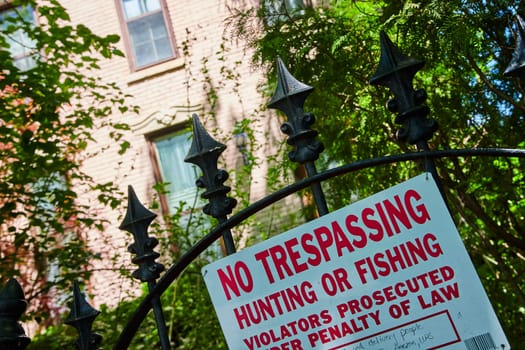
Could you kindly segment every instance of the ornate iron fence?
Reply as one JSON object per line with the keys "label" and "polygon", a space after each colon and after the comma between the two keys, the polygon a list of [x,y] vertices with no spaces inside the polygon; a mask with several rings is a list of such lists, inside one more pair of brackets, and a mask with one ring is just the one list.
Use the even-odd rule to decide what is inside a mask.
{"label": "ornate iron fence", "polygon": [[[281,125],[281,130],[289,136],[287,142],[293,148],[289,155],[290,160],[304,165],[308,177],[276,191],[245,208],[228,218],[236,204],[236,200],[227,196],[231,188],[224,185],[228,177],[228,172],[217,168],[218,159],[226,147],[212,138],[203,127],[197,115],[193,115],[193,142],[185,160],[200,166],[203,175],[197,181],[197,186],[206,189],[201,196],[209,201],[203,208],[204,213],[218,219],[219,224],[208,233],[162,274],[165,267],[155,261],[161,255],[153,250],[158,244],[157,239],[148,235],[148,228],[156,215],[144,207],[130,186],[128,209],[120,228],[133,234],[134,243],[129,246],[129,251],[136,256],[131,261],[139,266],[131,276],[147,283],[149,291],[127,323],[114,348],[127,349],[148,312],[153,309],[162,350],[171,349],[160,297],[190,263],[208,247],[222,236],[225,243],[227,254],[234,254],[236,248],[230,231],[246,219],[279,200],[308,187],[312,190],[316,208],[319,215],[327,215],[328,209],[321,183],[329,179],[359,170],[386,164],[410,161],[420,161],[425,170],[431,173],[440,187],[440,183],[434,162],[436,158],[472,157],[479,156],[525,158],[525,149],[482,148],[446,150],[430,150],[427,142],[438,128],[436,121],[428,118],[429,108],[423,104],[427,96],[424,90],[414,90],[412,82],[415,75],[423,66],[425,62],[405,56],[392,42],[383,31],[380,36],[381,56],[377,72],[369,82],[388,87],[395,97],[387,101],[387,108],[396,114],[395,123],[401,125],[396,136],[398,140],[416,146],[416,152],[363,160],[317,173],[315,162],[325,147],[317,138],[318,132],[311,128],[316,118],[303,110],[304,103],[313,88],[295,79],[288,71],[282,61],[278,59],[278,82],[276,90],[267,107],[285,112],[289,119]],[[0,348],[11,350],[24,349],[30,342],[18,320],[27,306],[22,289],[16,280],[12,279],[0,290]],[[90,329],[99,312],[89,305],[75,283],[70,315],[65,322],[78,330],[77,348],[83,350],[99,349],[102,338]],[[517,45],[505,75],[525,78],[525,22],[518,17]]]}

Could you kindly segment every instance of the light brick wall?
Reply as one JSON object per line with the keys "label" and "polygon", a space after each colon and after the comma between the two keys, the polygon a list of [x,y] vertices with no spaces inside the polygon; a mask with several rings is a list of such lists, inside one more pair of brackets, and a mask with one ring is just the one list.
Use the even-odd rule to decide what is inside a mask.
{"label": "light brick wall", "polygon": [[[224,153],[225,169],[229,170],[234,167],[239,157],[231,136],[234,121],[251,118],[258,143],[264,145],[255,151],[257,157],[262,160],[273,151],[275,140],[282,139],[276,117],[267,112],[256,114],[252,113],[263,103],[256,88],[265,78],[250,65],[251,57],[242,44],[233,38],[223,39],[225,32],[224,20],[231,15],[224,0],[167,0],[170,15],[177,42],[179,55],[183,55],[182,46],[187,40],[190,55],[137,72],[131,72],[126,58],[116,58],[102,62],[100,74],[105,80],[116,82],[125,92],[135,96],[128,101],[141,107],[141,114],[114,115],[115,120],[124,121],[132,125],[132,130],[125,137],[133,146],[123,155],[119,155],[117,145],[107,137],[107,130],[99,130],[94,133],[97,143],[91,144],[82,168],[98,182],[115,182],[123,193],[128,185],[133,185],[138,197],[147,207],[154,196],[152,188],[154,181],[152,166],[144,133],[158,126],[153,118],[147,117],[171,114],[174,106],[202,106],[206,111],[209,107],[205,91],[211,84],[218,89],[218,98],[214,121],[207,113],[201,116],[211,134],[228,145],[228,150]],[[62,4],[67,8],[73,23],[83,23],[99,35],[116,34],[122,35],[115,2],[111,0],[63,0]],[[93,249],[102,253],[105,260],[119,254],[124,256],[115,260],[116,267],[123,266],[134,269],[126,249],[132,239],[117,229],[126,211],[124,207],[112,212],[100,207],[100,215],[110,221],[103,234],[90,233],[90,243]],[[105,303],[114,304],[125,295],[128,286],[118,274],[103,271],[108,268],[107,263],[96,263],[93,268],[102,271],[96,273],[91,282],[91,291],[96,297],[95,304]],[[264,160],[253,174],[250,191],[251,201],[261,198],[266,192],[266,164]],[[221,71],[225,66],[241,77],[237,82],[227,81]],[[189,115],[178,107],[174,123],[179,123],[188,119]],[[81,199],[98,208],[96,199],[85,193]],[[226,45],[228,52],[221,53],[221,45]],[[121,41],[118,46],[125,52],[124,46]],[[218,134],[210,132],[216,126]],[[203,73],[204,66],[208,73]],[[220,59],[221,54],[226,60]]]}

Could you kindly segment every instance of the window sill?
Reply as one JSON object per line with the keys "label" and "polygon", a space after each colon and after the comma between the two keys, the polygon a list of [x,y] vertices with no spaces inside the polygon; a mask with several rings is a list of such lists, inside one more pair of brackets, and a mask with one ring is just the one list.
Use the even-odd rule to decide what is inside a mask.
{"label": "window sill", "polygon": [[172,71],[180,69],[184,66],[184,59],[179,57],[175,59],[156,65],[149,67],[133,73],[128,76],[127,83],[129,85],[131,85],[153,77],[159,75]]}

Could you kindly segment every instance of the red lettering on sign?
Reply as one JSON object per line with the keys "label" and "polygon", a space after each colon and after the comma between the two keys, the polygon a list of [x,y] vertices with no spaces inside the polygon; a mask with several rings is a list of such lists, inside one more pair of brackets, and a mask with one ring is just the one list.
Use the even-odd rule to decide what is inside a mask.
{"label": "red lettering on sign", "polygon": [[331,231],[326,227],[324,225],[313,230],[315,236],[317,240],[318,246],[321,252],[324,259],[324,261],[330,261],[331,259],[328,252],[328,248],[332,246],[334,240]]}
{"label": "red lettering on sign", "polygon": [[419,237],[412,241],[408,241],[397,246],[387,249],[383,252],[378,252],[371,257],[367,257],[359,260],[354,263],[357,273],[364,285],[368,282],[368,277],[377,280],[380,276],[385,277],[393,273],[407,268],[427,260],[431,257],[435,258],[443,254],[443,252],[434,234],[428,233],[421,238]]}
{"label": "red lettering on sign", "polygon": [[[402,195],[398,194],[380,201],[369,207],[363,208],[360,213],[349,213],[344,218],[344,225],[337,219],[314,228],[311,232],[306,232],[259,252],[254,255],[255,259],[261,263],[269,283],[274,283],[276,279],[282,280],[286,278],[305,271],[314,266],[318,266],[322,263],[331,261],[333,257],[339,257],[353,252],[357,249],[365,248],[370,242],[380,242],[384,239],[400,233],[405,229],[412,229],[415,224],[423,224],[431,219],[419,193],[413,189],[409,189]],[[428,252],[424,252],[421,248],[409,243],[367,258],[356,263],[363,284],[370,277],[374,280],[413,265],[419,261],[418,257],[424,260]]]}
{"label": "red lettering on sign", "polygon": [[[419,293],[418,300],[423,308],[430,307],[439,302],[459,297],[459,292],[457,287],[457,283],[447,285],[438,289],[439,293],[434,290],[430,290],[430,297],[425,299],[421,293],[431,287],[445,283],[453,279],[455,275],[454,270],[449,266],[444,266],[411,278],[374,291],[369,294],[362,295],[358,298],[349,300],[336,306],[336,309],[340,318],[344,318],[367,311],[387,303],[391,303],[400,298],[406,297],[410,293]],[[429,298],[431,302],[427,301]]]}
{"label": "red lettering on sign", "polygon": [[240,292],[239,287],[246,293],[251,292],[253,288],[253,279],[247,265],[242,261],[237,261],[234,266],[234,271],[232,271],[232,267],[230,265],[226,266],[226,274],[222,269],[218,269],[217,273],[227,300],[231,300],[232,296],[231,297],[230,290],[238,297],[240,296]]}
{"label": "red lettering on sign", "polygon": [[414,207],[412,204],[412,200],[414,199],[417,201],[421,200],[421,196],[417,191],[413,190],[408,190],[405,194],[404,198],[406,207],[408,212],[409,212],[410,216],[416,223],[421,224],[425,223],[426,221],[430,220],[430,216],[424,204],[419,204]]}
{"label": "red lettering on sign", "polygon": [[301,284],[272,293],[262,298],[254,300],[249,303],[234,308],[234,314],[240,329],[274,318],[287,312],[290,312],[306,305],[316,303],[318,299],[312,284],[308,281],[303,281]]}
{"label": "red lettering on sign", "polygon": [[321,253],[320,252],[317,247],[313,242],[314,238],[310,233],[306,233],[301,236],[301,245],[307,255],[312,256],[307,259],[307,263],[311,266],[318,266],[322,261]]}
{"label": "red lettering on sign", "polygon": [[[352,214],[347,216],[345,221],[347,229],[349,233],[360,238],[357,240],[354,239],[353,242],[352,242],[355,248],[363,248],[367,245],[366,233],[361,227],[352,225],[359,222],[359,219],[356,215],[352,215]],[[367,209],[373,210],[369,208],[365,208],[365,210],[363,210],[363,214]],[[364,218],[368,216],[364,214]]]}
{"label": "red lettering on sign", "polygon": [[[308,265],[305,263],[299,263],[297,262],[300,257],[301,256],[299,252],[293,249],[295,247],[299,244],[299,242],[297,238],[292,238],[292,239],[285,242],[285,245],[288,257],[291,259],[292,264],[295,273],[299,273],[304,271],[308,269]],[[292,275],[291,273],[290,276]]]}

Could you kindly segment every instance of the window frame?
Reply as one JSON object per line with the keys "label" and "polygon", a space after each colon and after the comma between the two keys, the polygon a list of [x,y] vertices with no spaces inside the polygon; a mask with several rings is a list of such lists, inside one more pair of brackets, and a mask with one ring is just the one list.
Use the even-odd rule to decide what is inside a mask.
{"label": "window frame", "polygon": [[[149,155],[151,162],[155,184],[158,184],[166,182],[162,175],[162,165],[160,162],[158,151],[155,143],[164,139],[182,134],[186,134],[190,135],[192,133],[186,128],[187,124],[183,124],[162,129],[145,135]],[[168,195],[159,192],[159,199],[162,212],[166,215],[174,215],[173,207],[169,200]],[[195,183],[194,187],[197,198],[196,208],[200,208],[203,204],[200,191]],[[202,175],[200,170],[197,166],[193,165],[197,170],[195,181]],[[187,203],[189,208],[194,203]],[[184,163],[184,158],[180,160]]]}
{"label": "window frame", "polygon": [[[122,0],[114,0],[122,32],[122,38],[127,56],[129,67],[132,72],[136,72],[157,65],[176,59],[179,57],[176,43],[175,34],[173,27],[166,0],[159,0],[161,13],[165,24],[169,42],[172,50],[172,56],[167,58],[152,62],[141,66],[137,66],[136,61],[136,57],[128,27],[128,21],[125,16]],[[133,18],[133,20],[137,20],[139,18],[146,18],[149,14],[138,16]]]}

